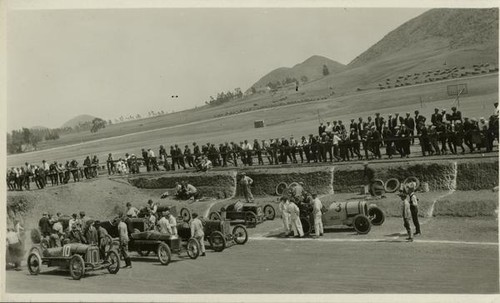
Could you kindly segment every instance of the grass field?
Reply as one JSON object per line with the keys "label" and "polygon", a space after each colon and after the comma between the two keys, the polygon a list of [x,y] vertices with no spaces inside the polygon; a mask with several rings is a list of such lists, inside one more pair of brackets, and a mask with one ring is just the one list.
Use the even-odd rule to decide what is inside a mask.
{"label": "grass field", "polygon": [[[326,100],[299,104],[295,104],[259,110],[214,119],[215,114],[224,109],[215,107],[189,111],[140,121],[134,121],[110,126],[96,134],[83,133],[66,136],[51,144],[50,148],[58,147],[57,149],[40,150],[36,152],[8,156],[8,165],[22,165],[26,161],[39,164],[43,158],[48,161],[63,161],[75,158],[82,163],[85,155],[96,154],[103,163],[108,152],[115,154],[115,158],[122,156],[127,152],[139,154],[141,148],[152,148],[157,151],[160,145],[169,146],[175,144],[182,146],[195,141],[201,144],[248,140],[273,138],[293,135],[297,138],[303,135],[317,134],[318,116],[324,120],[342,119],[347,124],[351,118],[364,117],[379,112],[385,117],[390,113],[398,113],[412,112],[417,108],[424,115],[429,116],[435,107],[450,109],[454,99],[446,95],[446,86],[450,84],[467,83],[469,94],[460,98],[460,109],[464,116],[475,117],[483,116],[488,117],[493,111],[493,104],[498,98],[498,74],[467,79],[455,80],[390,90],[377,90],[338,97]],[[254,129],[253,124],[254,120],[264,120],[267,126],[259,129]],[[235,105],[245,107],[244,103]],[[46,144],[40,148],[49,148]],[[420,96],[423,102],[421,107]]]}

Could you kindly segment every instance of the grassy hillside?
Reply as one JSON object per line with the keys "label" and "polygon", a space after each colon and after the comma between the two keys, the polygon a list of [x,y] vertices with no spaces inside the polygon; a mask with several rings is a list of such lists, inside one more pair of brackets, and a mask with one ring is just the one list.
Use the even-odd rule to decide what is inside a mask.
{"label": "grassy hillside", "polygon": [[84,114],[80,115],[79,115],[71,119],[66,122],[61,126],[62,128],[69,127],[73,127],[77,126],[82,123],[90,122],[95,118],[97,118],[95,116]]}

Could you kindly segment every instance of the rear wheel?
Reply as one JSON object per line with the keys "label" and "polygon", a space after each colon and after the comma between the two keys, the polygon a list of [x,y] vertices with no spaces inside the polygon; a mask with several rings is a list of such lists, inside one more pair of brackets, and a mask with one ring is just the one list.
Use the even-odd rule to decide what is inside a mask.
{"label": "rear wheel", "polygon": [[188,256],[192,259],[196,259],[199,255],[201,250],[201,246],[197,239],[192,238],[188,240],[187,245],[187,252]]}
{"label": "rear wheel", "polygon": [[354,229],[360,234],[368,234],[371,229],[371,224],[369,218],[364,215],[360,214],[356,216],[355,215],[353,222]]}
{"label": "rear wheel", "polygon": [[120,267],[120,260],[118,255],[115,251],[111,250],[107,253],[106,260],[107,263],[108,261],[109,265],[107,268],[108,272],[112,274],[116,274],[119,271]]}
{"label": "rear wheel", "polygon": [[246,228],[242,225],[238,225],[234,227],[232,233],[234,241],[236,244],[241,245],[245,244],[248,240],[248,234]]}
{"label": "rear wheel", "polygon": [[158,258],[161,264],[164,265],[168,265],[171,260],[171,251],[168,245],[164,243],[160,243],[158,246],[157,252]]}
{"label": "rear wheel", "polygon": [[80,280],[83,276],[85,273],[85,264],[83,258],[79,255],[73,255],[70,261],[69,267],[71,276],[75,280]]}
{"label": "rear wheel", "polygon": [[281,196],[285,192],[288,187],[288,185],[284,182],[280,182],[282,183],[279,183],[276,187],[275,191],[276,195]]}
{"label": "rear wheel", "polygon": [[264,213],[267,220],[274,220],[275,216],[275,210],[273,206],[268,204],[269,205],[265,205],[264,209]]}
{"label": "rear wheel", "polygon": [[215,231],[210,234],[209,240],[211,246],[214,251],[219,252],[223,251],[226,247],[226,240],[224,236],[221,232],[217,231]]}
{"label": "rear wheel", "polygon": [[182,208],[180,211],[180,214],[183,220],[183,221],[188,222],[191,220],[191,215],[190,211],[186,208]]}
{"label": "rear wheel", "polygon": [[28,269],[31,275],[37,275],[41,272],[40,271],[42,263],[40,255],[36,252],[34,251],[30,253],[28,257],[27,262]]}
{"label": "rear wheel", "polygon": [[245,213],[245,225],[249,226],[250,227],[255,227],[257,224],[257,217],[255,213],[250,211]]}
{"label": "rear wheel", "polygon": [[312,226],[309,219],[305,217],[300,217],[300,220],[304,234],[305,236],[309,235],[312,231]]}
{"label": "rear wheel", "polygon": [[369,218],[372,224],[376,226],[382,225],[384,223],[385,219],[385,215],[383,211],[379,208],[376,206],[370,206],[368,212]]}
{"label": "rear wheel", "polygon": [[220,221],[221,219],[221,215],[217,212],[211,212],[209,216],[209,219],[215,221]]}

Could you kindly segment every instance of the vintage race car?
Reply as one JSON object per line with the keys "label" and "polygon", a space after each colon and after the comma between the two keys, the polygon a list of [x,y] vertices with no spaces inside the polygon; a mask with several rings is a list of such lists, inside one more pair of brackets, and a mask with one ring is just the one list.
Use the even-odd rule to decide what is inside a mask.
{"label": "vintage race car", "polygon": [[220,209],[220,211],[214,211],[209,214],[209,220],[237,220],[244,221],[245,226],[254,227],[258,224],[263,222],[266,220],[273,220],[275,217],[275,210],[272,205],[268,204],[263,207],[255,203],[248,203],[236,202]]}
{"label": "vintage race car", "polygon": [[64,247],[50,248],[39,246],[33,247],[28,255],[27,264],[30,274],[37,275],[41,272],[41,264],[45,264],[49,267],[57,266],[65,270],[69,271],[73,279],[78,280],[84,276],[85,272],[104,269],[107,269],[109,273],[116,274],[120,268],[120,260],[116,250],[109,250],[104,259],[101,259],[99,248],[95,245],[91,245],[76,243],[71,243],[63,246]]}
{"label": "vintage race car", "polygon": [[[379,226],[385,221],[385,215],[383,211],[374,204],[369,205],[364,201],[351,202],[334,202],[322,213],[322,220],[324,228],[345,225],[351,227],[351,226],[360,234],[368,234],[372,225]],[[312,212],[312,206],[307,203],[303,203],[299,205],[300,213],[300,219],[302,224],[303,230],[306,235],[314,231],[314,216]]]}
{"label": "vintage race car", "polygon": [[[244,225],[236,225],[231,230],[230,222],[227,220],[207,220],[203,218],[201,219],[204,229],[205,239],[209,242],[210,246],[214,251],[219,252],[223,251],[226,248],[233,245],[244,245],[248,240],[248,234]],[[177,225],[178,233],[181,238],[186,241],[190,238],[191,232],[188,222],[183,222]]]}

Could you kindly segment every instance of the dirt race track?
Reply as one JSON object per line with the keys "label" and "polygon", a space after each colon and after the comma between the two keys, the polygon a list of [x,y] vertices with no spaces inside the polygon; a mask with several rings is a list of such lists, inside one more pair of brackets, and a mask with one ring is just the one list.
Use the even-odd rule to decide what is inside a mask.
{"label": "dirt race track", "polygon": [[437,218],[423,219],[423,235],[411,243],[405,242],[401,218],[388,218],[383,225],[375,228],[367,235],[357,235],[352,230],[338,229],[330,230],[320,239],[297,239],[280,237],[280,219],[264,223],[250,230],[250,241],[243,246],[233,246],[220,253],[207,250],[207,256],[194,260],[175,257],[168,266],[161,266],[155,257],[142,258],[133,252],[133,269],[122,269],[115,276],[102,272],[91,273],[79,281],[73,281],[67,272],[51,271],[43,266],[41,276],[31,276],[24,265],[22,271],[6,271],[6,291],[13,293],[45,293],[49,292],[70,293],[182,294],[222,293],[227,294],[295,293],[354,294],[370,293],[377,294],[391,293],[438,294],[450,293],[461,294],[493,294],[499,292],[498,223],[497,218]]}

